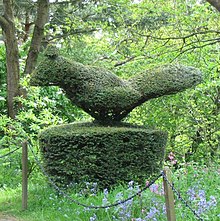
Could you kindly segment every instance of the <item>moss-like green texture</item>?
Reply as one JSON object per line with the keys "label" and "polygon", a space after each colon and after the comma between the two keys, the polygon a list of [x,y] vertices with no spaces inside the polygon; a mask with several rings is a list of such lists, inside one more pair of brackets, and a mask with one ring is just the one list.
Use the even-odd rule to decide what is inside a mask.
{"label": "moss-like green texture", "polygon": [[31,77],[30,85],[43,86],[56,85],[64,89],[64,90],[73,103],[80,107],[97,120],[101,122],[108,121],[119,121],[125,117],[131,111],[136,107],[140,105],[144,102],[150,99],[165,95],[173,94],[182,91],[195,85],[201,82],[201,72],[192,67],[188,67],[181,65],[169,65],[146,71],[128,80],[121,79],[117,76],[106,69],[88,66],[67,59],[59,55],[57,49],[52,46],[47,49],[45,53],[45,59],[39,65]]}
{"label": "moss-like green texture", "polygon": [[77,124],[71,124],[50,128],[42,132],[40,136],[40,145],[43,155],[45,165],[48,172],[55,180],[58,183],[65,185],[71,183],[80,183],[86,181],[93,182],[97,182],[101,188],[108,187],[118,183],[133,180],[138,181],[153,175],[159,173],[162,167],[165,146],[167,137],[166,133],[155,130],[148,130],[143,127],[136,127],[129,125],[123,125],[120,122],[130,111],[144,102],[157,97],[176,93],[191,87],[201,82],[201,73],[196,68],[179,65],[167,65],[154,69],[148,70],[125,81],[106,69],[88,66],[69,60],[59,55],[58,50],[50,45],[45,52],[45,58],[39,65],[31,77],[30,85],[43,86],[48,86],[52,85],[59,86],[63,89],[72,102],[94,117],[97,123]]}
{"label": "moss-like green texture", "polygon": [[44,162],[48,172],[58,184],[66,185],[70,183],[97,182],[100,188],[105,188],[119,183],[133,180],[144,182],[149,176],[158,175],[161,170],[164,156],[164,150],[167,138],[167,134],[157,130],[149,130],[143,127],[136,127],[129,125],[125,126],[121,124],[114,126],[105,127],[92,123],[85,123],[83,124],[71,124],[49,128],[43,131],[40,135],[40,144],[43,155]]}

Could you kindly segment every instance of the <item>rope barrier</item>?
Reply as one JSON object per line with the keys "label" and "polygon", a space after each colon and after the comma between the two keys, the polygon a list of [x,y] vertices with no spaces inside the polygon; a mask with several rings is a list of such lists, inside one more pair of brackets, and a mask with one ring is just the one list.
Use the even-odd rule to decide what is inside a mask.
{"label": "rope barrier", "polygon": [[161,173],[164,179],[168,184],[176,195],[177,195],[178,199],[184,203],[186,207],[188,207],[191,211],[196,217],[198,220],[203,221],[204,221],[197,213],[196,211],[192,209],[192,208],[188,203],[186,200],[184,200],[180,194],[176,189],[172,183],[170,183],[170,182],[167,178],[164,172]]}
{"label": "rope barrier", "polygon": [[35,154],[33,150],[29,144],[29,147],[32,153],[37,164],[40,168],[42,172],[48,179],[50,183],[54,188],[55,189],[62,195],[72,202],[80,206],[82,206],[86,208],[93,209],[104,209],[119,206],[117,205],[123,204],[130,200],[131,200],[135,197],[139,195],[147,189],[152,185],[161,177],[162,177],[162,173],[161,173],[144,187],[144,188],[134,194],[126,199],[120,201],[115,203],[104,206],[96,206],[88,205],[78,202],[80,201],[75,200],[70,197],[55,184],[46,172],[44,168],[40,162],[40,161],[36,155]]}
{"label": "rope barrier", "polygon": [[22,147],[19,147],[15,149],[4,155],[0,156],[0,160],[1,158],[5,158],[5,157],[10,155],[15,152]]}
{"label": "rope barrier", "polygon": [[198,220],[203,221],[204,221],[197,213],[196,211],[191,208],[191,207],[187,202],[187,201],[182,198],[180,194],[175,188],[169,181],[163,171],[154,179],[150,182],[142,189],[126,199],[120,201],[109,205],[103,206],[93,206],[84,204],[79,202],[80,201],[75,200],[70,197],[55,184],[46,172],[40,161],[35,154],[32,148],[29,146],[32,153],[36,162],[40,168],[42,172],[48,179],[51,185],[61,194],[69,200],[74,203],[80,206],[82,206],[91,209],[104,209],[114,207],[125,203],[130,200],[139,195],[147,189],[152,185],[161,177],[163,177],[165,181],[166,181],[173,191],[173,192],[177,194],[178,198],[179,199],[184,203],[186,207],[188,207]]}
{"label": "rope barrier", "polygon": [[[112,204],[107,205],[103,206],[98,206],[88,205],[80,202],[70,197],[62,190],[56,185],[47,173],[40,161],[34,152],[31,146],[32,145],[28,145],[31,152],[37,164],[40,168],[42,172],[47,178],[49,182],[57,191],[71,202],[83,207],[91,209],[105,209],[118,206],[119,205],[123,204],[131,200],[137,196],[138,196],[152,185],[161,177],[166,181],[174,193],[177,195],[178,199],[184,203],[186,207],[190,209],[190,210],[195,216],[198,220],[203,221],[204,221],[197,213],[188,203],[187,201],[183,199],[179,192],[178,192],[174,186],[169,180],[163,171],[156,177],[143,188],[135,193],[131,196],[125,199]],[[21,148],[22,147],[19,147],[15,149],[4,155],[0,156],[0,159],[10,155],[12,154]]]}

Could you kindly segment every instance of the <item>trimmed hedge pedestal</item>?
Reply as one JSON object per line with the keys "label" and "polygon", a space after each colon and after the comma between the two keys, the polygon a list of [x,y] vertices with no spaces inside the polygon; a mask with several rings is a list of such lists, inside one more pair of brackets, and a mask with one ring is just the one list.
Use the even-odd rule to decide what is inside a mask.
{"label": "trimmed hedge pedestal", "polygon": [[126,182],[133,180],[143,184],[149,176],[158,175],[161,170],[164,157],[164,153],[167,137],[167,133],[157,130],[150,130],[143,127],[120,123],[118,126],[103,126],[93,123],[79,123],[77,124],[70,124],[48,128],[40,134],[40,145],[46,169],[50,176],[54,179],[57,184],[64,186],[71,183],[76,184],[82,184],[86,182],[97,183],[99,188],[107,188],[119,183]]}

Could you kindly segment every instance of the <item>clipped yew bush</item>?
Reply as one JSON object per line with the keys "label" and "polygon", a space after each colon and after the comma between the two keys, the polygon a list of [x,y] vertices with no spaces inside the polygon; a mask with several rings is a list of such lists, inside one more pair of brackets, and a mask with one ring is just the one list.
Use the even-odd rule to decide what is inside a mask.
{"label": "clipped yew bush", "polygon": [[118,183],[134,180],[144,182],[147,177],[152,176],[159,173],[162,168],[162,164],[167,136],[165,132],[120,123],[122,119],[128,115],[134,108],[151,99],[180,92],[201,82],[201,75],[200,71],[192,67],[177,64],[175,65],[166,65],[145,71],[127,80],[120,78],[113,73],[105,69],[101,68],[84,65],[60,56],[58,51],[53,45],[49,45],[45,53],[45,59],[40,63],[35,71],[32,75],[30,81],[31,85],[38,86],[48,86],[52,85],[61,87],[72,102],[96,119],[93,123],[77,124],[72,124],[49,128],[42,132],[40,136],[40,145],[43,155],[45,166],[48,172],[54,179],[57,183],[65,185],[70,183],[97,182],[101,188],[108,187]]}
{"label": "clipped yew bush", "polygon": [[82,124],[69,124],[46,129],[40,136],[40,144],[43,155],[45,166],[48,172],[58,184],[67,185],[71,183],[97,182],[100,188],[105,188],[121,182],[135,180],[143,183],[146,179],[153,175],[158,175],[161,169],[164,155],[164,149],[166,142],[167,134],[158,130],[149,130],[143,127],[137,127],[120,124],[120,125],[107,127],[98,125],[93,123],[86,123]]}
{"label": "clipped yew bush", "polygon": [[164,65],[152,69],[144,70],[143,72],[132,77],[127,80],[120,78],[110,71],[103,68],[85,65],[68,59],[59,55],[57,49],[52,46],[45,51],[45,58],[42,63],[40,63],[36,70],[32,75],[30,81],[32,85],[43,86],[50,86],[52,85],[61,87],[65,92],[67,96],[73,103],[81,108],[97,120],[101,122],[106,121],[120,121],[130,113],[134,108],[151,99],[165,95],[174,94],[184,90],[197,84],[201,81],[201,73],[198,69],[178,64],[172,65]]}

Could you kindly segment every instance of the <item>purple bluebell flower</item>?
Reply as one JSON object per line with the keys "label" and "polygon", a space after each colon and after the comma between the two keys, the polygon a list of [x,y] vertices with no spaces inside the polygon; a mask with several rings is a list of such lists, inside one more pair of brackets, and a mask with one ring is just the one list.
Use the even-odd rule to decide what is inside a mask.
{"label": "purple bluebell flower", "polygon": [[201,199],[205,199],[206,195],[205,197],[205,191],[203,190],[199,190],[198,195],[199,198]]}
{"label": "purple bluebell flower", "polygon": [[108,193],[108,189],[104,189],[104,195],[107,196],[109,192]]}
{"label": "purple bluebell flower", "polygon": [[116,201],[118,201],[122,199],[123,197],[123,193],[122,192],[118,192],[115,197]]}
{"label": "purple bluebell flower", "polygon": [[189,188],[191,189],[188,189],[187,194],[189,197],[190,202],[191,201],[195,201],[197,197],[196,193],[194,188]]}
{"label": "purple bluebell flower", "polygon": [[128,189],[131,193],[134,189],[134,181],[130,181],[128,184]]}
{"label": "purple bluebell flower", "polygon": [[152,184],[149,188],[151,192],[155,193],[159,195],[164,195],[164,191],[163,187],[159,188],[161,187],[157,184]]}
{"label": "purple bluebell flower", "polygon": [[136,219],[132,219],[132,221],[146,221],[144,219],[140,218],[134,218]]}
{"label": "purple bluebell flower", "polygon": [[207,203],[209,207],[209,208],[214,207],[218,206],[217,205],[217,201],[215,197],[214,196],[210,196],[210,199]]}
{"label": "purple bluebell flower", "polygon": [[163,214],[166,214],[166,206],[167,205],[163,204],[162,211]]}
{"label": "purple bluebell flower", "polygon": [[131,220],[131,209],[133,201],[133,199],[130,200],[122,204],[120,204],[118,215],[119,215],[120,221],[124,221]]}
{"label": "purple bluebell flower", "polygon": [[158,193],[159,185],[157,184],[153,184],[148,188],[152,191],[150,192],[157,193]]}
{"label": "purple bluebell flower", "polygon": [[205,191],[203,190],[198,190],[198,194],[197,191],[194,190],[197,188],[193,187],[195,188],[190,188],[187,192],[187,193],[189,196],[189,200],[194,204],[198,207],[197,208],[196,212],[200,215],[204,213],[208,210],[212,208],[217,206],[217,202],[214,196],[210,196],[210,200],[208,201],[207,202]]}
{"label": "purple bluebell flower", "polygon": [[96,221],[97,219],[96,213],[95,215],[94,213],[92,217],[90,217],[89,221]]}
{"label": "purple bluebell flower", "polygon": [[103,191],[104,195],[104,196],[102,200],[102,205],[105,205],[103,206],[107,205],[108,201],[108,189],[104,189],[104,193]]}
{"label": "purple bluebell flower", "polygon": [[131,181],[128,183],[128,187],[133,187],[134,185],[134,181]]}
{"label": "purple bluebell flower", "polygon": [[156,207],[151,207],[153,208],[150,208],[150,210],[145,218],[148,219],[152,219],[156,217],[154,216],[158,215],[156,214],[160,212],[159,211]]}

